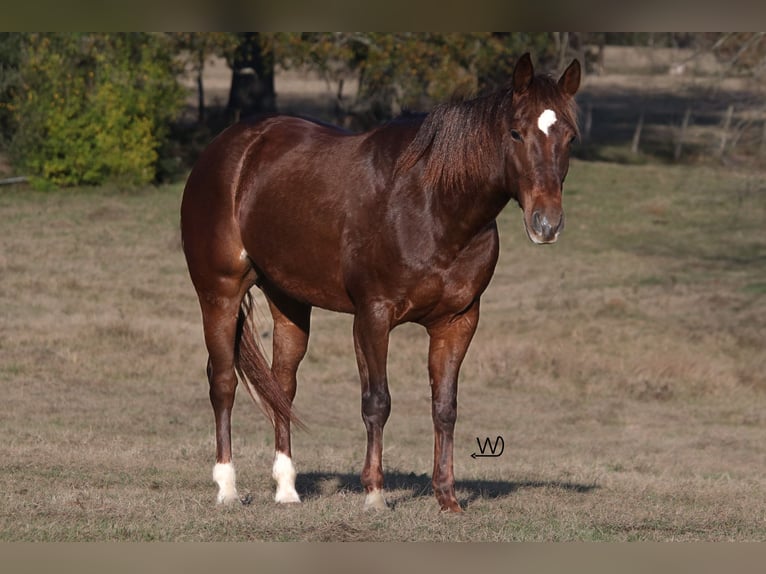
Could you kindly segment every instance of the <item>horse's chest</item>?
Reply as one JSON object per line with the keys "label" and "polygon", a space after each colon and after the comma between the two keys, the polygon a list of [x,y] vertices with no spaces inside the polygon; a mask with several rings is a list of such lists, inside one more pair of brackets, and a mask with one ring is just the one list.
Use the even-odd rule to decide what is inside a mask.
{"label": "horse's chest", "polygon": [[405,301],[409,312],[403,315],[404,320],[426,317],[433,318],[462,312],[481,296],[488,285],[494,272],[498,254],[498,244],[496,231],[492,228],[488,233],[480,237],[465,249],[452,258],[440,262],[436,258],[433,265],[424,267],[420,272],[413,274]]}

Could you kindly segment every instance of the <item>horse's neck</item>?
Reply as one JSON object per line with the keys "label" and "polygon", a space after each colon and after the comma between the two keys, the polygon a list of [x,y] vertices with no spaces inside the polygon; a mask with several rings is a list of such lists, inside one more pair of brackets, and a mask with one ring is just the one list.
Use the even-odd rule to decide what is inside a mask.
{"label": "horse's neck", "polygon": [[497,95],[439,107],[421,124],[414,139],[402,149],[393,173],[402,174],[401,189],[412,203],[412,207],[427,205],[433,220],[432,232],[446,243],[455,246],[466,245],[493,221],[511,197],[507,189],[505,159],[502,146],[502,134],[498,134],[497,125],[504,110],[504,95]]}
{"label": "horse's neck", "polygon": [[[492,223],[511,197],[507,189],[505,162],[501,138],[496,129],[503,100],[494,95],[494,100],[487,100],[477,104],[482,99],[455,105],[457,116],[470,116],[473,129],[459,129],[449,133],[450,137],[441,139],[443,145],[450,149],[441,153],[430,172],[426,168],[426,176],[434,195],[434,204],[447,231],[466,243]],[[470,114],[460,108],[470,110],[471,106],[484,108],[481,113]],[[449,124],[448,129],[455,127]]]}
{"label": "horse's neck", "polygon": [[438,224],[439,234],[452,245],[467,245],[495,219],[509,201],[510,196],[501,189],[488,183],[484,186],[473,189],[466,189],[456,193],[452,191],[448,193],[437,189],[432,191],[431,210]]}

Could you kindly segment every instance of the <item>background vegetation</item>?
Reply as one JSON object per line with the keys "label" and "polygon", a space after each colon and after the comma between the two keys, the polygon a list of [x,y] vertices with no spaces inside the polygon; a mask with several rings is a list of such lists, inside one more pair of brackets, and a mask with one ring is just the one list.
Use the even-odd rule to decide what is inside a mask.
{"label": "background vegetation", "polygon": [[120,34],[27,34],[20,43],[19,89],[13,103],[16,130],[12,140],[11,151],[27,171],[52,184],[63,186],[82,184],[100,184],[112,178],[131,185],[153,182],[160,173],[160,149],[168,135],[170,122],[175,119],[182,103],[182,90],[175,79],[181,68],[174,62],[167,36],[142,33]]}
{"label": "background vegetation", "polygon": [[[336,95],[330,108],[321,112],[325,119],[356,129],[366,129],[407,109],[423,110],[456,94],[466,96],[498,88],[507,79],[514,61],[524,50],[533,52],[540,70],[559,71],[575,56],[585,63],[587,73],[597,76],[605,72],[604,51],[608,46],[641,46],[648,55],[648,72],[654,75],[716,75],[719,82],[727,78],[762,78],[766,67],[766,39],[763,33],[689,34],[525,33],[195,33],[71,34],[0,34],[0,145],[10,157],[15,172],[55,186],[98,184],[112,180],[128,185],[181,179],[201,147],[222,128],[242,116],[279,110],[275,76],[290,71],[319,76]],[[661,146],[643,146],[678,161],[696,123],[715,121],[723,128],[718,158],[736,147],[761,160],[766,146],[762,92],[747,86],[748,97],[730,112],[718,109],[716,118],[705,117],[692,105],[679,116],[660,120],[672,133]],[[222,106],[205,100],[204,71],[213,58],[222,58],[231,70],[228,98]],[[637,102],[638,116],[627,121],[633,134],[631,150],[636,154],[654,119],[645,101]],[[185,75],[195,77],[196,113],[190,114],[184,106],[184,92],[180,80]],[[598,150],[603,135],[597,128],[586,132],[591,156],[604,157]],[[685,51],[671,63],[651,55],[669,47]],[[589,126],[603,110],[586,105],[584,120]],[[696,65],[707,56],[719,63],[713,72]],[[691,101],[704,100],[705,94],[696,93]]]}

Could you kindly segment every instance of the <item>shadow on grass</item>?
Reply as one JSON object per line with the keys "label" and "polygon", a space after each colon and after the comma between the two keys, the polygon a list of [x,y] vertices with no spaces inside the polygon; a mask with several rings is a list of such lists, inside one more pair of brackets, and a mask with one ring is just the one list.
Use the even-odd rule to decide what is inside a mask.
{"label": "shadow on grass", "polygon": [[[459,501],[464,508],[478,499],[493,499],[505,497],[521,489],[534,488],[551,488],[577,493],[588,493],[600,487],[596,484],[584,484],[555,480],[523,480],[519,481],[487,480],[457,480],[455,485]],[[364,493],[359,474],[324,472],[299,473],[296,480],[296,489],[302,497],[313,497],[330,495],[342,491],[360,493]],[[433,493],[430,476],[426,474],[405,473],[400,471],[393,470],[385,472],[384,487],[387,491],[410,491],[411,495],[388,495],[387,499],[390,506],[394,507],[403,500],[412,498],[433,497]]]}

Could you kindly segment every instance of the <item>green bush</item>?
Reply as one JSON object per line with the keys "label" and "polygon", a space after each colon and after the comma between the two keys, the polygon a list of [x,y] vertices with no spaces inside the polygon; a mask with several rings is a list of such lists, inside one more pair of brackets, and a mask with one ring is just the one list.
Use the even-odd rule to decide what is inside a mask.
{"label": "green bush", "polygon": [[76,34],[55,33],[25,35],[20,68],[21,86],[14,104],[17,128],[11,148],[17,162],[32,175],[59,186],[102,183],[109,181],[140,185],[150,182],[156,178],[159,150],[168,133],[168,126],[181,108],[182,92],[176,80],[177,69],[167,37],[161,34],[142,33],[128,34]]}

